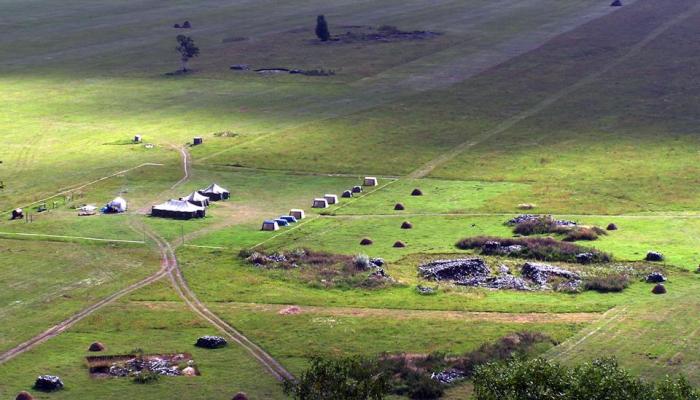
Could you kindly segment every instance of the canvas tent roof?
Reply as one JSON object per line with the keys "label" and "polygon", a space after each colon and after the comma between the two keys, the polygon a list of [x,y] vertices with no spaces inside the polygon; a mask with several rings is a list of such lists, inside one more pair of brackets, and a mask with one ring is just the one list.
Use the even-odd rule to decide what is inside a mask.
{"label": "canvas tent roof", "polygon": [[229,193],[229,191],[225,189],[214,183],[212,184],[206,188],[201,190],[200,192],[203,193],[209,193],[218,194]]}
{"label": "canvas tent roof", "polygon": [[154,206],[153,209],[158,210],[178,212],[192,212],[201,211],[205,208],[192,204],[185,200],[180,200],[172,199],[164,203]]}
{"label": "canvas tent roof", "polygon": [[209,199],[209,198],[195,191],[196,192],[193,192],[187,196],[183,197],[182,200],[189,201],[201,202],[210,200]]}

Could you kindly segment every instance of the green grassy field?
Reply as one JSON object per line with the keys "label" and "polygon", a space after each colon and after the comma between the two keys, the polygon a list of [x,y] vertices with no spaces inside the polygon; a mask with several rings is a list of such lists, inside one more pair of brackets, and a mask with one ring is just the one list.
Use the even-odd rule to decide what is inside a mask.
{"label": "green grassy field", "polygon": [[[613,354],[627,367],[651,379],[682,372],[700,386],[694,313],[697,307],[700,219],[696,66],[695,45],[700,9],[692,0],[679,0],[662,6],[651,0],[635,0],[616,10],[597,0],[506,0],[272,1],[66,1],[59,7],[45,0],[2,2],[0,100],[0,282],[0,351],[5,351],[158,270],[162,256],[144,228],[172,244],[187,284],[204,304],[295,373],[302,371],[311,356],[443,351],[455,355],[518,330],[541,331],[561,343],[545,355],[570,363]],[[173,398],[185,392],[194,399],[229,398],[240,389],[254,398],[284,398],[279,385],[244,349],[233,344],[222,350],[204,351],[191,346],[198,336],[217,333],[216,328],[197,316],[163,278],[108,305],[57,336],[0,365],[0,398],[31,387],[36,374],[55,373],[66,381],[66,390],[37,398]],[[585,245],[614,254],[614,263],[640,263],[648,250],[660,251],[667,257],[661,267],[669,274],[668,295],[651,296],[649,283],[635,282],[621,294],[495,291],[441,284],[436,296],[419,296],[417,265],[430,258],[472,255],[455,247],[456,240],[476,235],[513,236],[505,221],[519,213],[522,202],[536,205],[533,211],[602,227],[613,221],[621,228]],[[246,263],[237,253],[253,247],[274,252],[302,248],[349,255],[361,253],[386,259],[396,285],[378,289],[318,287],[297,270],[260,269]],[[84,360],[88,344],[103,340],[112,355],[141,347],[147,352],[191,351],[203,373],[197,378],[165,378],[153,385],[137,385],[123,379],[90,379]],[[207,186],[214,181],[232,191],[232,199],[212,205],[203,220],[177,221],[148,217],[151,206]],[[428,39],[318,43],[312,28],[317,14],[326,14],[332,33],[373,32],[382,25],[441,33]],[[378,176],[381,184],[326,210],[311,209],[311,200],[327,193],[340,194],[370,176]],[[174,36],[188,33],[201,48],[201,56],[191,61],[193,74],[169,76],[179,65]],[[103,205],[119,194],[129,201],[128,214],[78,217],[75,207],[85,204]],[[277,232],[260,232],[260,222],[286,213],[293,208],[305,208],[308,219]],[[335,75],[325,77],[229,70],[231,64],[249,64],[252,69],[272,67],[333,70]],[[34,222],[8,221],[10,210],[23,206]],[[471,389],[468,383],[449,390],[446,398],[469,398]],[[523,261],[488,256],[488,264],[518,267]],[[299,315],[280,315],[289,304],[301,307]],[[185,20],[193,22],[190,31],[171,28]],[[204,137],[203,146],[189,146],[194,135]],[[45,201],[50,210],[39,214],[33,208]],[[144,144],[129,143],[134,134],[143,135]],[[358,244],[364,236],[375,240],[371,247]],[[391,247],[399,239],[408,245],[403,250]],[[399,229],[404,220],[414,224],[411,230]],[[187,153],[188,168],[183,168],[181,150]],[[419,187],[425,195],[410,196]]]}

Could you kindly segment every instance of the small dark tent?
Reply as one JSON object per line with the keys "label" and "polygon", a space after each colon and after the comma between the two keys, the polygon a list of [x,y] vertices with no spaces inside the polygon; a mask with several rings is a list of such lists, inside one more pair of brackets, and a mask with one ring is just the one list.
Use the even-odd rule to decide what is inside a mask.
{"label": "small dark tent", "polygon": [[152,207],[151,216],[158,217],[178,219],[184,219],[201,218],[205,217],[205,209],[206,208],[194,205],[184,200],[170,200],[166,202]]}
{"label": "small dark tent", "polygon": [[214,183],[206,188],[199,191],[199,193],[207,197],[212,201],[216,201],[228,199],[230,196],[230,192]]}
{"label": "small dark tent", "polygon": [[11,219],[15,220],[16,219],[20,219],[24,218],[24,214],[22,209],[20,208],[18,208],[14,210],[13,209]]}

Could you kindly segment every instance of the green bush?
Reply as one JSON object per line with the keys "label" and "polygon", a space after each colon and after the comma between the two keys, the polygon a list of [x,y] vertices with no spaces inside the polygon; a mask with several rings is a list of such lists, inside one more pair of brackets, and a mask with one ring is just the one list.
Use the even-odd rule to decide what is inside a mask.
{"label": "green bush", "polygon": [[160,378],[159,374],[153,371],[147,370],[143,370],[133,375],[132,380],[134,383],[141,384],[149,384],[157,382]]}
{"label": "green bush", "polygon": [[547,360],[539,358],[530,361],[514,360],[507,363],[491,363],[478,367],[473,380],[476,400],[629,400],[652,399],[675,400],[700,400],[700,394],[690,386],[684,378],[673,379],[669,378],[657,384],[644,381],[632,375],[626,370],[620,367],[614,359],[608,358],[582,364],[572,368]]}
{"label": "green bush", "polygon": [[624,273],[609,273],[609,274],[584,278],[584,286],[585,290],[593,290],[601,293],[616,292],[620,292],[627,288],[631,283],[628,275]]}

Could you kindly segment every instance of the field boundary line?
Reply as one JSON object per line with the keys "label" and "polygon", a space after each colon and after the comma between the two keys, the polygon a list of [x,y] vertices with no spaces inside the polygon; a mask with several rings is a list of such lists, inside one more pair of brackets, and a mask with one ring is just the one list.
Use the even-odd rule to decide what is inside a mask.
{"label": "field boundary line", "polygon": [[84,237],[78,236],[59,235],[47,234],[40,234],[17,232],[0,232],[0,236],[3,235],[12,235],[17,236],[38,237],[55,238],[66,239],[77,239],[90,241],[111,242],[120,243],[124,243],[145,244],[146,242],[142,240],[111,239],[107,238]]}
{"label": "field boundary line", "polygon": [[686,11],[679,14],[660,25],[631,47],[626,53],[591,73],[574,83],[545,98],[535,105],[507,119],[481,135],[460,144],[425,164],[409,174],[408,178],[421,178],[427,176],[436,168],[450,161],[464,152],[468,149],[481,143],[512,128],[522,121],[540,113],[561,99],[594,82],[639,53],[649,44],[677,24],[687,19],[700,10],[700,4]]}
{"label": "field boundary line", "polygon": [[[561,359],[575,349],[582,343],[608,326],[612,323],[625,316],[628,306],[621,307],[616,307],[611,309],[604,313],[600,320],[603,322],[580,338],[575,337],[568,340],[558,346],[554,347],[550,353],[553,353],[551,358],[556,359]],[[561,348],[561,352],[557,350]]]}
{"label": "field boundary line", "polygon": [[[143,163],[139,165],[134,167],[119,171],[84,184],[77,184],[81,186],[73,187],[60,191],[50,196],[24,205],[19,208],[27,208],[33,205],[47,201],[58,196],[64,195],[76,190],[79,190],[84,188],[111,178],[120,175],[143,167],[150,166],[162,166],[165,164],[159,163]],[[18,207],[14,207],[2,212],[2,214],[6,214]]]}

